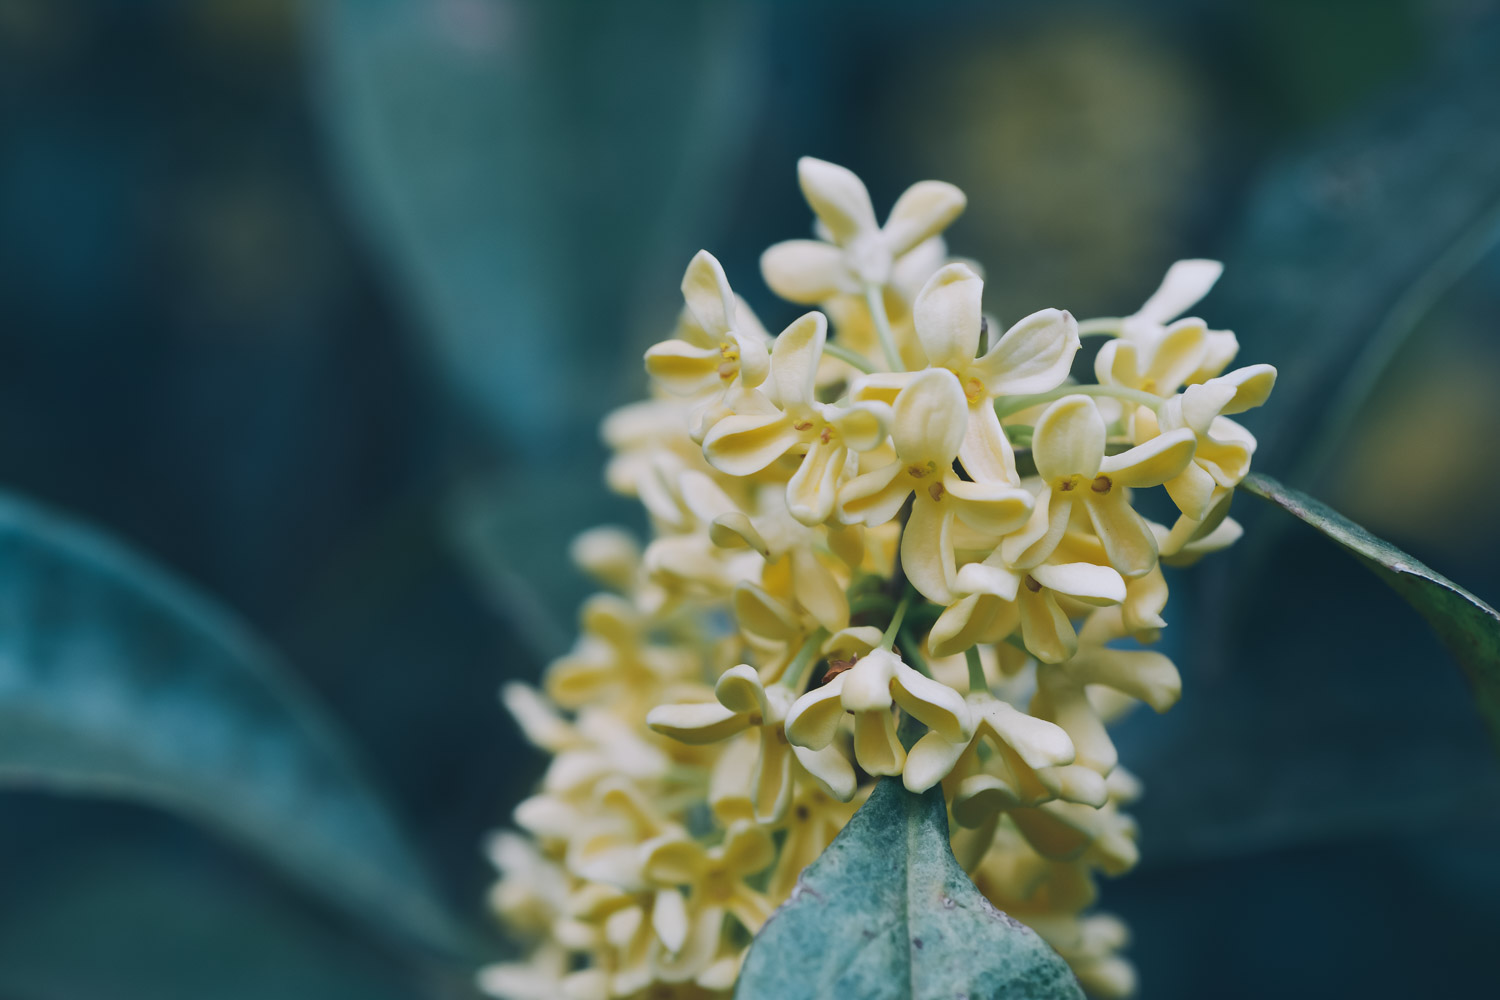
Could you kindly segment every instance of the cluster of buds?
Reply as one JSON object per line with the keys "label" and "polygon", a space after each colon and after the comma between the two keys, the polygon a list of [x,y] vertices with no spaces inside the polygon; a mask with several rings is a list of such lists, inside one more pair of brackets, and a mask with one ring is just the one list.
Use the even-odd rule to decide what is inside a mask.
{"label": "cluster of buds", "polygon": [[[1238,350],[1234,335],[1181,316],[1209,290],[1221,271],[1214,261],[1180,261],[1134,315],[1078,322],[1066,310],[1042,309],[1005,328],[984,313],[982,278],[969,263],[950,261],[940,233],[966,206],[958,188],[930,180],[909,188],[880,226],[865,187],[848,169],[805,158],[798,171],[819,238],[778,243],[762,256],[764,279],[785,300],[817,307],[771,338],[706,251],[692,258],[682,284],[686,305],[674,335],[645,354],[654,396],[606,418],[610,487],[643,503],[652,533],[644,548],[621,529],[590,530],[575,543],[574,560],[609,589],[583,605],[580,639],[546,671],[543,691],[512,683],[503,696],[530,741],[554,756],[538,792],[515,810],[516,832],[495,837],[493,909],[535,947],[527,961],[492,965],[481,974],[486,990],[504,999],[727,996],[751,938],[883,775],[918,793],[942,785],[956,857],[995,906],[1031,926],[1067,960],[1091,996],[1122,997],[1135,989],[1121,922],[1093,911],[1097,875],[1120,875],[1137,861],[1134,824],[1122,809],[1141,789],[1119,762],[1106,725],[1141,701],[1164,712],[1181,693],[1177,667],[1149,645],[1159,637],[1168,592],[1161,565],[1184,565],[1235,541],[1241,529],[1226,513],[1256,443],[1230,416],[1263,403],[1276,377],[1266,364],[1226,370]],[[1071,379],[1082,336],[1104,337],[1088,385]],[[1160,485],[1164,524],[1145,518],[1135,504]],[[920,738],[899,738],[898,715]]]}

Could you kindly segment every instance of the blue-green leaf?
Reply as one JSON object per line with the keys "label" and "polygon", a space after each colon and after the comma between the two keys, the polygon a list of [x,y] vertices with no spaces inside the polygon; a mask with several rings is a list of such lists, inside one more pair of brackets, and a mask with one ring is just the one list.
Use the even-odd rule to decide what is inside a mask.
{"label": "blue-green leaf", "polygon": [[819,859],[806,869],[789,899],[764,926],[750,948],[735,994],[737,1000],[821,1000],[832,997],[858,997],[862,1000],[948,1000],[961,996],[989,1000],[1048,1000],[1083,996],[1066,963],[1028,928],[995,908],[974,886],[950,852],[945,804],[939,788],[918,796],[905,790],[898,780],[881,779],[869,799]]}
{"label": "blue-green leaf", "polygon": [[14,497],[0,495],[0,784],[136,800],[168,809],[224,834],[333,901],[436,947],[456,948],[456,932],[383,802],[347,751],[334,725],[274,654],[231,616],[112,540]]}
{"label": "blue-green leaf", "polygon": [[1483,717],[1496,743],[1500,746],[1500,613],[1470,592],[1311,497],[1262,474],[1250,474],[1241,485],[1247,492],[1277,505],[1349,551],[1391,587],[1423,617],[1465,671]]}

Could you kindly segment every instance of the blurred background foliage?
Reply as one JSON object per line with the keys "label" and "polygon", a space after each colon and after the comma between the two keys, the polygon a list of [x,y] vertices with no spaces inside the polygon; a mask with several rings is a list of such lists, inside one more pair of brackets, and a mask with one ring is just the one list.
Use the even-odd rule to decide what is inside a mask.
{"label": "blurred background foliage", "polygon": [[[602,490],[599,417],[645,390],[639,355],[673,323],[684,262],[706,246],[773,330],[796,315],[758,281],[759,250],[809,228],[793,161],[811,153],[855,168],[883,208],[913,179],[946,178],[971,196],[950,245],[987,268],[988,306],[1009,319],[1057,303],[1081,316],[1132,311],[1176,257],[1222,256],[1229,270],[1202,312],[1240,334],[1243,358],[1282,369],[1274,403],[1249,421],[1263,442],[1256,465],[1316,494],[1493,603],[1500,594],[1497,443],[1500,291],[1500,6],[1491,0],[1159,0],[1137,3],[590,3],[583,0],[0,0],[0,484],[111,533],[241,618],[290,664],[298,709],[249,712],[284,670],[226,645],[160,645],[174,629],[130,605],[89,634],[78,664],[125,663],[131,684],[95,683],[65,729],[76,741],[122,705],[190,773],[204,728],[195,683],[157,667],[160,649],[214,666],[265,767],[194,779],[224,840],[176,811],[72,794],[13,733],[0,742],[0,978],[4,999],[468,996],[463,948],[430,947],[370,895],[303,885],[319,836],[345,836],[282,793],[316,778],[373,816],[347,843],[385,843],[395,880],[482,934],[483,840],[540,771],[493,697],[503,677],[532,678],[567,643],[585,582],[565,563],[566,541],[584,526],[641,518]],[[1414,614],[1334,547],[1239,501],[1249,531],[1238,552],[1176,577],[1169,649],[1183,669],[1187,697],[1170,715],[1126,720],[1121,755],[1144,779],[1142,870],[1105,887],[1104,905],[1128,918],[1146,997],[1483,995],[1494,979],[1488,947],[1500,922],[1500,770],[1457,672]],[[7,542],[0,605],[49,574]],[[271,851],[225,815],[305,823]],[[120,607],[87,559],[63,575],[110,609]],[[310,771],[295,734],[308,712],[327,760]],[[16,635],[58,622],[2,613]]]}

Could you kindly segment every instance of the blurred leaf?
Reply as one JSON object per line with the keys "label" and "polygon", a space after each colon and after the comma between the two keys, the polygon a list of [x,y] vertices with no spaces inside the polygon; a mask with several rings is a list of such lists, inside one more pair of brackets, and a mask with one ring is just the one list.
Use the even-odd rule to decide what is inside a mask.
{"label": "blurred leaf", "polygon": [[898,780],[881,779],[869,799],[818,860],[805,870],[790,898],[763,927],[749,950],[735,994],[739,1000],[857,997],[879,1000],[959,997],[1026,1000],[1082,997],[1069,967],[1033,931],[993,907],[968,878],[950,851],[944,798],[939,788],[918,796],[905,790]]}
{"label": "blurred leaf", "polygon": [[650,319],[667,327],[678,310],[677,280],[691,255],[711,233],[716,199],[753,121],[756,17],[746,5],[606,4],[569,0],[525,3],[514,0],[338,0],[321,6],[317,51],[323,62],[326,115],[360,215],[410,285],[446,371],[479,409],[530,454],[545,454],[569,426],[583,423],[589,434],[603,406],[622,392],[619,362],[638,375],[644,341],[630,337],[639,321],[639,288],[656,289]]}
{"label": "blurred leaf", "polygon": [[1495,740],[1500,746],[1500,613],[1465,589],[1441,576],[1399,549],[1378,538],[1319,501],[1261,474],[1251,473],[1241,485],[1247,491],[1278,506],[1314,528],[1350,552],[1390,586],[1424,618],[1466,672],[1481,713]]}
{"label": "blurred leaf", "polygon": [[1500,72],[1500,18],[1491,17],[1442,54],[1431,76],[1377,103],[1368,112],[1271,169],[1252,192],[1241,233],[1225,253],[1226,273],[1212,312],[1233,322],[1250,358],[1280,366],[1274,405],[1255,417],[1264,462],[1274,470],[1297,469],[1298,478],[1312,485],[1392,358],[1429,309],[1500,236]]}
{"label": "blurred leaf", "polygon": [[[295,894],[191,843],[161,825],[147,825],[157,839],[105,837],[85,850],[34,851],[22,870],[10,873],[0,914],[0,994],[10,998],[108,998],[112,1000],[320,1000],[352,996],[364,1000],[398,1000],[473,995],[440,992],[448,971],[415,969],[346,922],[331,919]],[[118,822],[117,811],[95,805],[62,809],[74,823],[102,817]],[[52,805],[29,798],[23,805],[34,812]]]}
{"label": "blurred leaf", "polygon": [[[570,535],[594,522],[600,500],[598,421],[610,407],[635,395],[645,381],[641,358],[645,346],[669,330],[681,306],[678,280],[692,253],[711,242],[730,200],[759,99],[764,12],[748,4],[596,3],[589,0],[337,0],[309,6],[325,119],[350,202],[414,305],[435,360],[465,406],[482,417],[504,465],[479,471],[492,508],[506,528],[500,562],[527,568],[528,585],[558,614],[578,597],[578,583],[562,557]],[[505,592],[512,582],[483,578],[491,593]],[[530,621],[532,609],[520,608],[512,617]]]}
{"label": "blurred leaf", "polygon": [[231,837],[331,899],[372,920],[440,948],[458,950],[457,933],[378,795],[347,752],[334,726],[278,659],[231,616],[116,543],[13,497],[0,496],[0,783],[141,801],[169,809]]}

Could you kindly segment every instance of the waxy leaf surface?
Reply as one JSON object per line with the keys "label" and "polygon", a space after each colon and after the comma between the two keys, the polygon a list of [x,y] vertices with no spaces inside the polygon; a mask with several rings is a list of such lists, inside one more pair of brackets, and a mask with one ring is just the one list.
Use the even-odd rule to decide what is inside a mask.
{"label": "waxy leaf surface", "polygon": [[1066,963],[1030,929],[996,909],[975,887],[950,852],[945,804],[939,787],[919,796],[905,790],[898,780],[881,779],[869,799],[819,859],[806,869],[790,899],[771,917],[751,946],[734,996],[740,1000],[798,1000],[802,998],[858,997],[867,1000],[949,1000],[962,996],[977,1000],[1046,1000],[1083,997]]}
{"label": "waxy leaf surface", "polygon": [[94,532],[15,498],[0,495],[0,784],[138,801],[170,810],[228,836],[338,904],[431,945],[453,948],[456,934],[384,804],[346,751],[334,726],[278,659],[236,620],[139,557]]}

